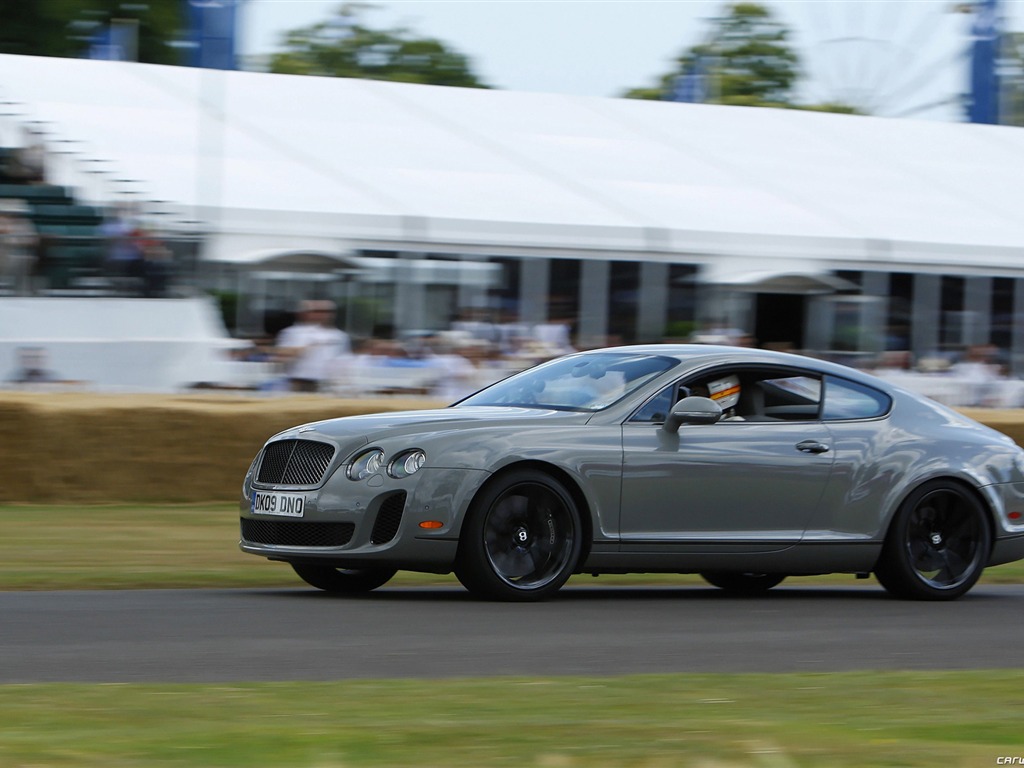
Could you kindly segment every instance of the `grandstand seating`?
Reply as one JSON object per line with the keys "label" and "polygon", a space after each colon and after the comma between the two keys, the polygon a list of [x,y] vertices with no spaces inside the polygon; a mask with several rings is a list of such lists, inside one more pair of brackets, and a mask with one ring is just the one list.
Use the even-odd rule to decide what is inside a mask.
{"label": "grandstand seating", "polygon": [[11,172],[14,149],[0,147],[0,201],[21,201],[20,210],[32,223],[39,236],[37,274],[42,277],[43,289],[51,293],[103,287],[105,281],[104,268],[104,242],[100,227],[103,221],[102,212],[91,206],[78,204],[70,190],[59,185],[25,183]]}

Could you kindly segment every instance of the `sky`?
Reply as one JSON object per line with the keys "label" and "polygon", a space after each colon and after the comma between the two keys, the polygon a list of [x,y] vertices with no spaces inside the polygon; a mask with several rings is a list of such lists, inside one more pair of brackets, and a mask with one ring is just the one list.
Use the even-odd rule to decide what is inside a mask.
{"label": "sky", "polygon": [[[703,39],[725,3],[717,0],[381,0],[366,16],[367,25],[378,28],[406,27],[416,33],[437,38],[469,57],[476,75],[490,86],[504,89],[602,97],[618,96],[630,88],[654,85],[685,49]],[[802,81],[797,100],[807,103],[834,100],[855,104],[874,114],[951,120],[959,119],[960,109],[953,101],[966,90],[968,73],[965,55],[972,17],[954,11],[956,0],[763,0],[793,32],[792,43],[801,56],[806,77]],[[244,0],[239,27],[239,49],[244,55],[263,54],[278,50],[284,31],[328,19],[340,4],[339,0]],[[1007,29],[1024,31],[1024,0],[1001,0]]]}

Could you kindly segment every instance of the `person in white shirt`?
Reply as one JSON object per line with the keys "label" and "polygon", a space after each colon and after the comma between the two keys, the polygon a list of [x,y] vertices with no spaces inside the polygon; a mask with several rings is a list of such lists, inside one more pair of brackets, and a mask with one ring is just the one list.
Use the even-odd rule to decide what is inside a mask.
{"label": "person in white shirt", "polygon": [[570,341],[570,327],[567,322],[555,322],[538,324],[533,327],[533,337],[536,342],[549,348],[553,355],[562,355],[571,353],[576,351]]}
{"label": "person in white shirt", "polygon": [[433,335],[426,340],[430,351],[427,359],[431,368],[436,373],[430,395],[448,403],[453,403],[476,392],[480,388],[477,384],[477,369],[473,362],[461,353],[450,337],[439,335]]}
{"label": "person in white shirt", "polygon": [[330,301],[319,300],[315,301],[305,301],[300,305],[298,321],[280,332],[276,345],[277,358],[285,364],[289,388],[294,392],[315,392],[322,391],[330,377],[339,357],[351,355],[351,345],[349,336],[335,326],[335,304]]}

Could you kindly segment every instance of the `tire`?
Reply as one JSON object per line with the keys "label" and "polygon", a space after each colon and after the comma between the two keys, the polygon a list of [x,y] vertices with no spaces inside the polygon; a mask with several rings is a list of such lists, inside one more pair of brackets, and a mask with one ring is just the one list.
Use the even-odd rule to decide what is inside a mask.
{"label": "tire", "polygon": [[786,579],[786,574],[743,573],[725,572],[708,572],[700,574],[702,578],[710,584],[732,594],[746,596],[753,596],[763,594]]}
{"label": "tire", "polygon": [[391,579],[397,571],[393,569],[344,569],[331,566],[291,563],[293,570],[308,584],[324,591],[339,594],[360,594],[369,592],[381,586]]}
{"label": "tire", "polygon": [[898,509],[889,530],[875,572],[876,577],[887,591],[900,598],[922,600],[951,600],[962,596],[976,583],[988,561],[992,545],[992,533],[990,519],[982,503],[965,487],[955,482],[939,480],[924,484],[911,493]]}
{"label": "tire", "polygon": [[455,571],[461,583],[477,597],[510,602],[538,601],[553,595],[575,571],[582,548],[582,528],[578,509],[571,495],[562,484],[544,472],[524,469],[510,472],[484,488],[472,502],[461,535]]}

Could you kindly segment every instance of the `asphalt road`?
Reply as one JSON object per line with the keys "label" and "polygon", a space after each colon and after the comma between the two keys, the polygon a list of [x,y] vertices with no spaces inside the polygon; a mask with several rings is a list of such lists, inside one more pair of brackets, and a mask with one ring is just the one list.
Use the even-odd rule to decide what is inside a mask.
{"label": "asphalt road", "polygon": [[385,588],[361,598],[340,598],[310,590],[181,590],[0,593],[0,683],[66,681],[95,682],[208,682],[512,675],[594,675],[677,672],[814,672],[867,669],[945,669],[1021,667],[1024,636],[1024,586],[982,586],[953,603],[920,603],[892,600],[874,582],[850,588],[783,586],[759,599],[731,598],[712,588],[635,588],[568,587],[549,603],[517,605],[476,602],[459,588]]}

